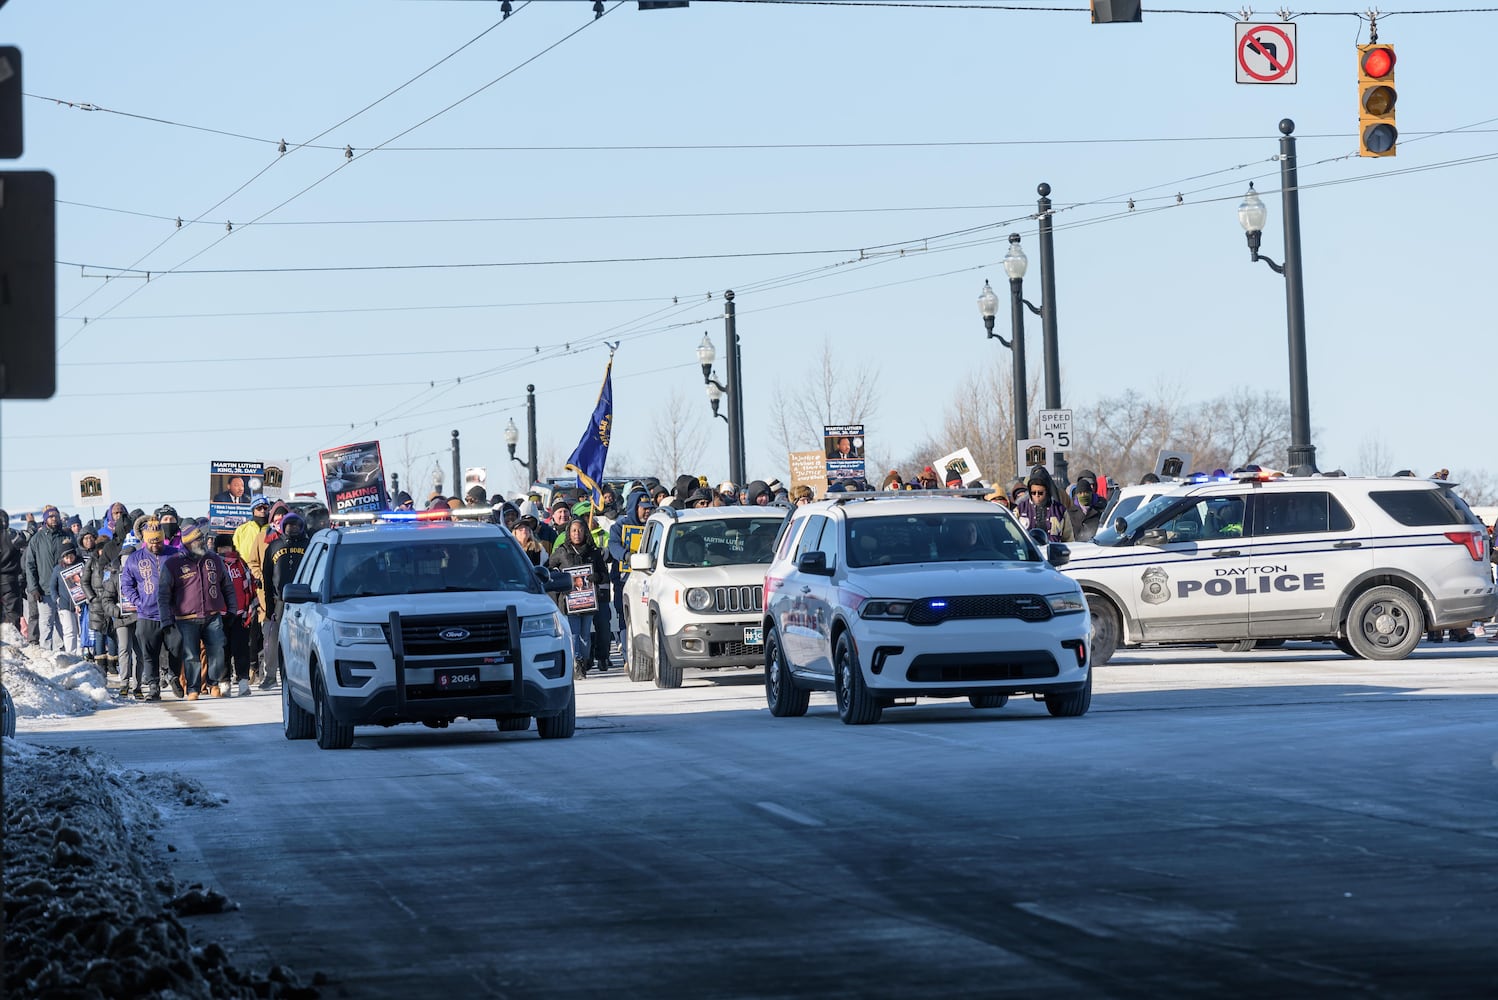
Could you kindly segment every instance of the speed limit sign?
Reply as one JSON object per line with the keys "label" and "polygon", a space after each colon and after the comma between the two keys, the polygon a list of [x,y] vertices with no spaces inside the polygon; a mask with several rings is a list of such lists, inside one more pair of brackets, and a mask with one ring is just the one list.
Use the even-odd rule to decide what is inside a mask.
{"label": "speed limit sign", "polygon": [[1073,431],[1073,411],[1069,409],[1041,409],[1039,413],[1039,435],[1046,440],[1052,451],[1070,451]]}

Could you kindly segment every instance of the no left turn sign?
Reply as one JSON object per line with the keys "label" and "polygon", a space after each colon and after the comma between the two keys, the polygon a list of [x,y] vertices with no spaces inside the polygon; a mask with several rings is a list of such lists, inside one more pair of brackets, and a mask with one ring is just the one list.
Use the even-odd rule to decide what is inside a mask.
{"label": "no left turn sign", "polygon": [[1292,22],[1265,24],[1237,22],[1235,26],[1235,60],[1236,82],[1242,84],[1296,84],[1298,64],[1296,37],[1296,25]]}

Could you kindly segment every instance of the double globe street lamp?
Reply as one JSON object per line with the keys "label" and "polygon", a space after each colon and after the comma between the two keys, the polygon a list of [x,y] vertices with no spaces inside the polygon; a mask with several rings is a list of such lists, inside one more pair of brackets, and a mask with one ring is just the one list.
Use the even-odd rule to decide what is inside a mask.
{"label": "double globe street lamp", "polygon": [[[725,292],[726,372],[726,384],[718,382],[713,376],[713,367],[717,354],[708,334],[704,333],[702,340],[696,349],[696,355],[703,374],[707,397],[715,417],[722,417],[728,423],[729,447],[729,478],[738,487],[744,484],[745,451],[742,401],[743,395],[739,343],[736,330],[734,294],[731,290]],[[724,402],[727,395],[726,416],[719,412]]]}
{"label": "double globe street lamp", "polygon": [[1024,300],[1022,286],[1028,264],[1028,260],[1020,244],[1022,239],[1017,232],[1009,235],[1009,248],[1003,261],[1003,267],[1009,279],[1011,304],[1011,339],[1007,340],[994,331],[999,298],[986,280],[978,301],[988,338],[999,340],[1004,347],[1011,350],[1013,358],[1013,414],[1015,441],[1027,438],[1029,434],[1024,326],[1024,311],[1026,307],[1040,315],[1040,310]]}
{"label": "double globe street lamp", "polygon": [[536,424],[535,385],[527,385],[527,436],[528,458],[517,457],[516,452],[519,441],[519,430],[511,416],[503,434],[509,456],[514,461],[525,467],[528,478],[526,485],[527,490],[538,481],[538,471],[536,463],[537,447]]}

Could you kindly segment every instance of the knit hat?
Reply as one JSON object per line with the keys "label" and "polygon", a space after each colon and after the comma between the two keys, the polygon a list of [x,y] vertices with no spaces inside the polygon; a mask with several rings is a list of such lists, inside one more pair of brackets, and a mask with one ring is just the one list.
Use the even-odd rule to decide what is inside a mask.
{"label": "knit hat", "polygon": [[778,492],[784,488],[782,482],[777,478],[773,478],[766,484],[769,490],[772,494]]}
{"label": "knit hat", "polygon": [[393,498],[393,504],[397,509],[409,503],[414,503],[412,496],[408,493],[404,491],[398,491]]}
{"label": "knit hat", "polygon": [[163,532],[159,526],[159,522],[153,520],[146,523],[148,524],[140,534],[142,542],[161,541],[164,537]]}
{"label": "knit hat", "polygon": [[724,481],[718,485],[717,490],[720,494],[726,494],[737,495],[737,486],[731,481]]}
{"label": "knit hat", "polygon": [[59,558],[69,555],[78,556],[78,551],[77,546],[71,541],[66,541],[59,547]]}
{"label": "knit hat", "polygon": [[264,495],[256,494],[252,498],[250,503],[252,510],[256,507],[265,506],[270,507],[270,502]]}
{"label": "knit hat", "polygon": [[59,510],[56,506],[48,505],[43,508],[42,515],[42,520],[45,521],[47,517],[53,514],[57,514],[60,519],[61,515]]}
{"label": "knit hat", "polygon": [[203,538],[203,530],[200,524],[190,519],[183,527],[180,536],[182,543],[186,545]]}

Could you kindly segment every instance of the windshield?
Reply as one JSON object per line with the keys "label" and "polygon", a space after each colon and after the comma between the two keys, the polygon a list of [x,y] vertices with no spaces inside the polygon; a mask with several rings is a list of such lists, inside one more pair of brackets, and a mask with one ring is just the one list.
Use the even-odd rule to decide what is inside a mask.
{"label": "windshield", "polygon": [[758,564],[768,564],[772,559],[775,537],[785,517],[774,517],[708,519],[677,522],[667,539],[664,560],[664,566],[674,568]]}
{"label": "windshield", "polygon": [[848,552],[847,562],[850,567],[860,567],[928,562],[963,562],[996,560],[1019,561],[1039,561],[1039,556],[1024,535],[1023,529],[1011,517],[998,513],[901,515],[851,518],[847,523]]}
{"label": "windshield", "polygon": [[1165,510],[1180,498],[1173,493],[1166,493],[1152,499],[1149,503],[1139,506],[1127,511],[1123,510],[1128,501],[1120,501],[1113,513],[1104,517],[1103,522],[1093,539],[1093,543],[1102,546],[1113,546],[1121,544],[1124,540],[1116,531],[1116,522],[1119,517],[1126,518],[1129,534],[1134,535],[1139,527]]}
{"label": "windshield", "polygon": [[353,544],[336,547],[333,574],[333,599],[404,594],[467,591],[541,591],[540,583],[531,565],[510,539],[486,538],[420,540],[391,545]]}

